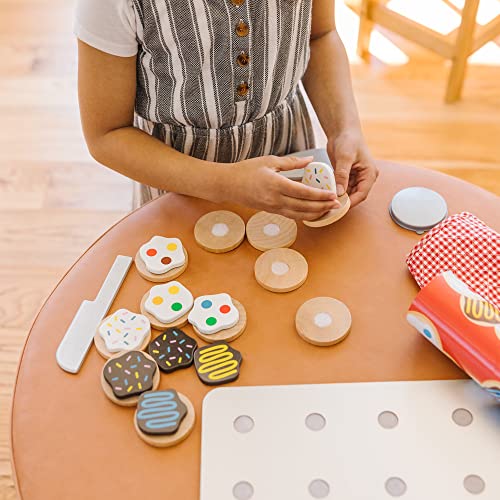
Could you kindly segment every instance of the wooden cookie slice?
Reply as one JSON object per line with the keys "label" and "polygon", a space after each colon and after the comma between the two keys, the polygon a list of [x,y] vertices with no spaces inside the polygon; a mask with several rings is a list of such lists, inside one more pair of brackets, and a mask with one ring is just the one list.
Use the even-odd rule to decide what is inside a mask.
{"label": "wooden cookie slice", "polygon": [[194,230],[194,235],[199,246],[208,251],[214,253],[223,253],[228,252],[236,248],[241,244],[245,237],[245,224],[242,218],[238,215],[229,211],[221,210],[211,212],[204,215],[197,221]]}
{"label": "wooden cookie slice", "polygon": [[278,248],[290,247],[295,242],[297,235],[297,225],[295,221],[280,215],[263,212],[258,212],[249,219],[246,230],[249,243],[255,248],[262,251]]}
{"label": "wooden cookie slice", "polygon": [[306,281],[308,273],[308,265],[306,259],[298,252],[294,250],[286,248],[279,248],[264,252],[256,261],[254,271],[257,282],[264,288],[270,291],[278,293],[288,292],[297,289]]}
{"label": "wooden cookie slice", "polygon": [[[159,391],[146,393],[141,396],[134,417],[134,423],[136,431],[140,438],[149,445],[156,447],[168,447],[176,445],[186,439],[193,430],[196,418],[194,408],[190,400],[184,395],[173,390]],[[154,434],[143,432],[148,422],[155,432]],[[169,393],[176,393],[174,398],[169,397]],[[182,419],[178,418],[183,415]],[[173,406],[175,402],[176,407]],[[175,431],[171,432],[173,428]]]}
{"label": "wooden cookie slice", "polygon": [[[160,372],[153,358],[148,354],[141,351],[130,351],[132,352],[122,353],[109,359],[102,369],[101,376],[101,385],[106,396],[114,403],[121,406],[131,407],[136,405],[142,393],[151,390],[156,390],[160,382]],[[131,392],[132,396],[119,397],[116,395],[127,391]],[[137,363],[138,366],[133,366]]]}
{"label": "wooden cookie slice", "polygon": [[[116,328],[115,327],[122,318],[116,318],[116,314],[123,312],[128,313],[124,321],[134,320],[136,319],[131,312],[124,309],[120,309],[115,313],[108,316],[102,321],[94,337],[94,343],[99,354],[106,359],[107,359],[127,351],[137,350],[141,351],[144,350],[151,340],[151,332],[149,320],[146,325],[143,326],[146,332],[143,341],[138,345],[133,345],[129,348],[124,348],[117,352],[113,352],[109,351],[106,345],[106,341],[102,337],[100,333],[100,328],[108,326],[112,329],[111,333],[115,333]],[[121,331],[123,337],[122,342],[126,340],[127,331]],[[135,315],[140,318],[142,315]],[[127,347],[124,343],[122,347]],[[132,325],[133,328],[138,328],[140,327],[135,327]]]}
{"label": "wooden cookie slice", "polygon": [[346,338],[350,331],[352,322],[350,311],[345,304],[336,299],[328,297],[318,297],[307,301],[297,310],[295,323],[298,334],[307,342],[319,346],[329,346],[337,343]]}
{"label": "wooden cookie slice", "polygon": [[137,253],[134,260],[137,270],[142,277],[147,280],[156,283],[162,283],[167,282],[173,280],[179,276],[185,271],[188,266],[188,254],[186,248],[183,248],[184,254],[186,259],[184,264],[171,270],[164,274],[154,274],[148,271],[138,252]]}
{"label": "wooden cookie slice", "polygon": [[336,222],[346,215],[351,205],[349,196],[346,192],[345,194],[338,198],[338,199],[341,204],[340,208],[332,209],[326,214],[319,218],[313,221],[302,221],[306,226],[313,227],[323,227],[331,224]]}
{"label": "wooden cookie slice", "polygon": [[236,380],[239,376],[242,359],[241,353],[223,341],[206,346],[200,347],[196,350],[194,362],[198,376],[204,384],[213,386],[228,383]]}
{"label": "wooden cookie slice", "polygon": [[184,326],[188,323],[188,319],[189,311],[181,317],[175,321],[171,323],[167,324],[162,323],[155,317],[146,310],[144,305],[148,297],[150,292],[148,290],[141,300],[140,309],[142,315],[146,316],[150,322],[152,328],[162,331],[171,328],[180,328]]}
{"label": "wooden cookie slice", "polygon": [[213,334],[208,335],[202,333],[193,325],[193,330],[197,336],[209,344],[220,341],[232,342],[243,334],[245,330],[247,322],[247,314],[243,305],[238,301],[232,298],[233,305],[238,309],[239,315],[239,320],[237,324],[231,328],[225,329]]}

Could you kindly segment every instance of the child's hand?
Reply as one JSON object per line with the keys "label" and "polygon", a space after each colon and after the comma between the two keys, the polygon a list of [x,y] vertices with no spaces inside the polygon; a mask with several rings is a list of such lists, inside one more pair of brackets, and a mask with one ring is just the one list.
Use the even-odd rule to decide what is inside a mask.
{"label": "child's hand", "polygon": [[228,165],[228,169],[223,179],[223,187],[225,198],[233,202],[269,212],[277,213],[292,219],[301,220],[314,220],[320,217],[331,209],[340,206],[335,193],[310,187],[298,182],[290,180],[277,173],[281,171],[303,168],[313,160],[313,156],[304,158],[290,157],[265,156],[265,157],[254,158]]}
{"label": "child's hand", "polygon": [[351,206],[355,206],[366,199],[378,176],[378,171],[362,136],[361,132],[351,131],[347,131],[329,139],[327,148],[329,156],[335,171],[335,177],[337,185],[337,193],[340,197],[347,190],[351,201]]}

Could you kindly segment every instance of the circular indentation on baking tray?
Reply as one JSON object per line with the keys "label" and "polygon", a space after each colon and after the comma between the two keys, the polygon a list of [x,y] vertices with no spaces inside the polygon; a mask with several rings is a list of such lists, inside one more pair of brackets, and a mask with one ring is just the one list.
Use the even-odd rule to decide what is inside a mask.
{"label": "circular indentation on baking tray", "polygon": [[385,484],[385,488],[388,494],[393,497],[400,497],[405,494],[407,490],[407,486],[404,480],[398,477],[392,477],[387,480]]}
{"label": "circular indentation on baking tray", "polygon": [[307,428],[313,431],[319,431],[323,429],[326,425],[326,418],[322,415],[318,413],[311,413],[306,417],[305,422]]}
{"label": "circular indentation on baking tray", "polygon": [[464,408],[459,408],[454,410],[452,414],[452,419],[457,425],[462,427],[466,427],[472,424],[473,420],[473,416],[471,412]]}
{"label": "circular indentation on baking tray", "polygon": [[255,424],[253,419],[250,416],[246,415],[240,415],[234,420],[233,425],[235,430],[240,433],[245,434],[243,433],[248,433],[253,429]]}
{"label": "circular indentation on baking tray", "polygon": [[378,421],[381,427],[385,429],[392,429],[396,427],[398,425],[399,421],[398,415],[391,411],[382,411],[378,416]]}
{"label": "circular indentation on baking tray", "polygon": [[308,488],[309,494],[310,492],[311,497],[320,499],[328,496],[330,492],[330,488],[329,483],[322,479],[315,479],[309,484]]}
{"label": "circular indentation on baking tray", "polygon": [[234,485],[233,490],[233,497],[237,500],[250,500],[253,496],[254,492],[254,488],[249,482],[245,481],[240,481]]}
{"label": "circular indentation on baking tray", "polygon": [[485,482],[480,476],[473,474],[474,475],[469,475],[464,478],[463,484],[466,491],[470,493],[475,495],[483,493],[485,489]]}

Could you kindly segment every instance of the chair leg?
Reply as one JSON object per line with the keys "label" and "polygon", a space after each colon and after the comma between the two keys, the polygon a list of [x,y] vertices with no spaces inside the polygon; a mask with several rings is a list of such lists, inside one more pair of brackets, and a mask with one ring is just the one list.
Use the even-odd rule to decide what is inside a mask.
{"label": "chair leg", "polygon": [[362,58],[367,58],[369,54],[369,46],[370,38],[373,27],[373,22],[369,18],[369,4],[371,0],[361,0],[360,13],[360,20],[358,36],[357,47],[357,51],[358,55]]}
{"label": "chair leg", "polygon": [[472,48],[479,0],[466,0],[462,13],[462,20],[457,35],[451,69],[448,82],[445,99],[446,103],[451,103],[460,99],[462,91],[466,70],[468,57]]}

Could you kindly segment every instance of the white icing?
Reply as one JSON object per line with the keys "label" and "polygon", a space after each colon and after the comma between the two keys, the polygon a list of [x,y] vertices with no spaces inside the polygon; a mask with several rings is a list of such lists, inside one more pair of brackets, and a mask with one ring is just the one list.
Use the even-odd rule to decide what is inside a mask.
{"label": "white icing", "polygon": [[218,223],[214,224],[211,230],[212,235],[218,237],[222,237],[226,236],[229,232],[229,227],[224,223]]}
{"label": "white icing", "polygon": [[[150,241],[141,246],[139,253],[140,257],[144,263],[148,271],[153,274],[164,274],[173,269],[183,266],[186,261],[182,243],[178,238],[168,238],[160,236],[154,236]],[[147,255],[150,250],[156,251],[156,255]],[[162,262],[163,258],[171,260],[168,263]]]}
{"label": "white icing", "polygon": [[99,334],[104,341],[107,350],[111,353],[140,349],[146,338],[150,333],[150,325],[149,321],[145,316],[131,312],[126,309],[119,309],[106,320],[99,328]]}
{"label": "white icing", "polygon": [[317,327],[321,328],[325,328],[330,326],[332,324],[333,320],[330,314],[329,314],[325,312],[320,312],[315,315],[314,319],[314,323]]}
{"label": "white icing", "polygon": [[268,223],[270,224],[266,224],[263,228],[263,232],[266,236],[273,237],[277,236],[280,232],[281,230],[279,225],[274,223]]}
{"label": "white icing", "polygon": [[312,162],[306,166],[304,170],[304,174],[302,179],[302,183],[307,185],[313,187],[325,190],[336,191],[336,183],[333,169],[325,163],[319,162]]}
{"label": "white icing", "polygon": [[282,276],[288,273],[290,269],[288,265],[284,262],[278,261],[276,261],[272,263],[271,268],[272,273],[278,276]]}
{"label": "white icing", "polygon": [[[226,292],[221,294],[201,296],[195,299],[193,307],[188,317],[188,321],[202,333],[206,335],[214,334],[225,329],[231,328],[237,324],[240,318],[238,310],[232,301],[231,297]],[[229,306],[229,311],[224,313],[220,310],[222,306]],[[215,319],[215,324],[208,324],[209,317]]]}
{"label": "white icing", "polygon": [[[172,281],[164,284],[153,286],[150,290],[144,305],[145,310],[152,315],[159,321],[165,324],[170,324],[183,316],[192,308],[194,300],[193,296],[189,290],[177,281]],[[180,304],[180,309],[175,305]]]}

